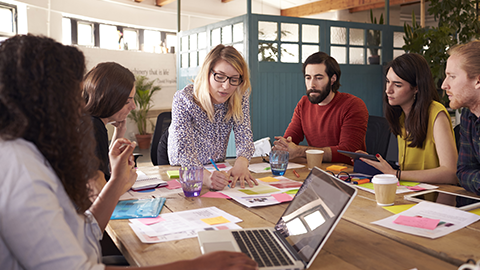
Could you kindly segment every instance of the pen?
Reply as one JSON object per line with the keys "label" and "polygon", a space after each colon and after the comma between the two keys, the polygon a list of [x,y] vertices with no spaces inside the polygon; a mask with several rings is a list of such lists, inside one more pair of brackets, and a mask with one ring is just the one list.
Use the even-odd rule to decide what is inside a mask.
{"label": "pen", "polygon": [[212,164],[217,171],[220,171],[216,164],[211,157],[210,159],[209,159]]}
{"label": "pen", "polygon": [[293,172],[297,178],[300,178],[299,174],[294,170],[293,171]]}

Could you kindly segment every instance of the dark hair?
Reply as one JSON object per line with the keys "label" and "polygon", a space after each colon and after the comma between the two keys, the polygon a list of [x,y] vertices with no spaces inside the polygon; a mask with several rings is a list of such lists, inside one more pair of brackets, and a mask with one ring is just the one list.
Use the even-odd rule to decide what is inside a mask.
{"label": "dark hair", "polygon": [[46,159],[45,163],[50,165],[62,183],[66,192],[76,207],[79,213],[83,212],[92,204],[89,198],[90,190],[87,184],[89,180],[95,178],[98,170],[98,161],[95,157],[95,141],[93,135],[93,129],[90,118],[83,111],[84,104],[82,99],[80,86],[85,68],[83,54],[76,48],[69,46],[65,46],[47,37],[28,35],[19,35],[8,39],[0,44],[0,112],[0,137],[5,140],[11,140],[22,138],[33,143]]}
{"label": "dark hair", "polygon": [[99,64],[90,70],[85,76],[83,83],[83,94],[86,104],[86,110],[90,115],[102,118],[110,117],[122,109],[127,102],[135,82],[135,77],[131,71],[117,63],[111,62],[105,62]]}
{"label": "dark hair", "polygon": [[[407,82],[413,87],[417,87],[416,97],[408,116],[405,120],[405,129],[408,133],[406,140],[410,142],[409,147],[423,147],[427,132],[428,127],[429,107],[433,100],[439,101],[439,96],[428,64],[424,57],[415,53],[406,53],[396,58],[387,65],[385,72],[386,74],[391,67],[396,75]],[[388,102],[388,97],[384,91],[384,108],[386,119],[388,120],[391,130],[394,135],[402,135],[401,130],[402,127],[399,120],[402,110],[400,106],[391,106]]]}
{"label": "dark hair", "polygon": [[339,65],[335,59],[327,54],[323,52],[318,52],[311,55],[307,58],[303,64],[302,70],[304,75],[305,75],[306,66],[310,64],[325,64],[326,68],[326,72],[329,78],[330,80],[334,74],[335,76],[336,74],[336,80],[333,84],[331,88],[331,90],[335,93],[336,93],[341,85],[340,82],[341,71]]}

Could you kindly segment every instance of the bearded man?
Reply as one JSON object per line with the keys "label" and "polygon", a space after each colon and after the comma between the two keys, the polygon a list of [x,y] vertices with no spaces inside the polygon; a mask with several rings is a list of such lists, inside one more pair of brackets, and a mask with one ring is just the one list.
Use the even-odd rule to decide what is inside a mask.
{"label": "bearded man", "polygon": [[[368,111],[364,102],[359,98],[351,94],[339,92],[341,70],[336,60],[323,52],[318,52],[309,56],[303,64],[303,71],[307,91],[295,108],[292,119],[283,137],[275,136],[274,149],[288,150],[290,159],[302,157],[306,158],[305,150],[314,149],[324,150],[323,162],[339,162],[352,164],[350,158],[337,152],[339,150],[351,151],[366,150],[365,137],[368,121]],[[309,146],[298,145],[305,138]]]}

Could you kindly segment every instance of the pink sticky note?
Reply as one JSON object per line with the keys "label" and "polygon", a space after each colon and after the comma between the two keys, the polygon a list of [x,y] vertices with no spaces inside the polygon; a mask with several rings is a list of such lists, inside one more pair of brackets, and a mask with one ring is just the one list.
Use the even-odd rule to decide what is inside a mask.
{"label": "pink sticky note", "polygon": [[161,222],[162,221],[164,221],[164,219],[160,216],[153,218],[143,218],[137,219],[141,222],[146,225],[149,225]]}
{"label": "pink sticky note", "polygon": [[285,202],[292,201],[293,197],[288,194],[284,193],[279,193],[281,194],[272,194],[273,197],[279,202]]}
{"label": "pink sticky note", "polygon": [[407,189],[417,191],[427,190],[425,188],[418,186],[407,186]]}
{"label": "pink sticky note", "polygon": [[176,180],[169,180],[171,181],[167,181],[168,186],[166,187],[171,190],[173,189],[176,189],[181,188],[181,184]]}
{"label": "pink sticky note", "polygon": [[440,219],[433,219],[421,217],[414,217],[399,215],[394,221],[394,223],[407,226],[421,228],[425,229],[434,230],[437,226],[440,221]]}
{"label": "pink sticky note", "polygon": [[220,168],[226,168],[226,165],[224,164],[217,164],[217,167]]}
{"label": "pink sticky note", "polygon": [[224,194],[219,192],[214,192],[210,191],[206,193],[201,196],[201,197],[216,198],[231,199],[230,197]]}

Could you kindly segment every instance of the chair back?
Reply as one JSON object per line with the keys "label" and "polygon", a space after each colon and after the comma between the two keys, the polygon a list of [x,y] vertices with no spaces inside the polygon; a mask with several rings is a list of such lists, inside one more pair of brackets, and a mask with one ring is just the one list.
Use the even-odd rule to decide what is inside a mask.
{"label": "chair back", "polygon": [[171,112],[163,112],[158,115],[157,119],[153,136],[151,148],[150,152],[151,158],[153,165],[158,165],[158,160],[157,151],[161,136],[164,134],[165,130],[169,128],[171,121]]}
{"label": "chair back", "polygon": [[386,158],[391,134],[388,122],[384,117],[370,115],[369,117],[367,129],[365,143],[366,141],[366,149],[368,153],[374,155],[378,153],[384,158]]}

